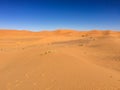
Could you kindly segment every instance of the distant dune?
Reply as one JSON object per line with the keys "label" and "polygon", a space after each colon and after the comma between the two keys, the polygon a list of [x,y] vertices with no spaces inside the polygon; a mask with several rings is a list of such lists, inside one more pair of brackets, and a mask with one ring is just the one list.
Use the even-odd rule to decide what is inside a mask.
{"label": "distant dune", "polygon": [[10,36],[15,35],[23,35],[27,34],[30,35],[35,34],[33,35],[37,34],[35,35],[42,34],[52,33],[55,34],[65,34],[65,35],[69,34],[67,35],[72,34],[82,34],[80,33],[84,34],[82,33],[89,34],[120,34],[120,32],[118,31],[104,30],[97,30],[85,31],[71,30],[64,30],[60,29],[62,30],[47,31],[48,30],[42,31],[34,32],[26,30],[8,30],[2,29],[4,30],[0,29],[0,35],[12,35]]}
{"label": "distant dune", "polygon": [[118,31],[104,30],[105,31],[99,30],[84,31],[66,30],[44,31],[37,32],[33,32],[25,30],[0,30],[0,90],[120,90],[120,32]]}

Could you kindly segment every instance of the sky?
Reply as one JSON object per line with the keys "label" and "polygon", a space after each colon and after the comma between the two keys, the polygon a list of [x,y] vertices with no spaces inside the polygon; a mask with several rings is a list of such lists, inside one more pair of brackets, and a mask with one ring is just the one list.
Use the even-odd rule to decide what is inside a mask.
{"label": "sky", "polygon": [[120,0],[0,0],[0,28],[3,29],[10,29],[27,30],[38,31],[43,30],[47,30],[66,29],[87,30],[99,29],[100,30],[120,30]]}

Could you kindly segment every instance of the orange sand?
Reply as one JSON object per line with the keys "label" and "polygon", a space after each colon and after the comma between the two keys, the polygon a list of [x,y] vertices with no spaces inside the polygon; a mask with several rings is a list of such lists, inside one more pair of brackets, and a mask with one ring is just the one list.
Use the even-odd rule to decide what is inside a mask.
{"label": "orange sand", "polygon": [[97,30],[89,31],[85,31],[63,30],[51,31],[33,32],[22,30],[24,31],[8,30],[0,30],[0,90],[120,90],[120,32],[114,31],[101,31]]}

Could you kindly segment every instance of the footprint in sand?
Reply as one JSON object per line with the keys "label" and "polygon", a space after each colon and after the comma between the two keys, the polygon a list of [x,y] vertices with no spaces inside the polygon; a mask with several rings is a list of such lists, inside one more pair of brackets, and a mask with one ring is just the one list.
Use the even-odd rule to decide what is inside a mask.
{"label": "footprint in sand", "polygon": [[78,46],[85,46],[83,44],[79,44]]}
{"label": "footprint in sand", "polygon": [[112,78],[112,76],[109,77]]}
{"label": "footprint in sand", "polygon": [[[52,53],[52,51],[50,50],[46,51],[45,50],[44,55],[46,55],[50,53]],[[41,54],[39,55],[43,55],[44,54]]]}
{"label": "footprint in sand", "polygon": [[49,50],[45,52],[47,53],[47,54],[52,52]]}
{"label": "footprint in sand", "polygon": [[0,51],[3,51],[3,48],[1,48]]}
{"label": "footprint in sand", "polygon": [[119,79],[118,81],[120,81]]}
{"label": "footprint in sand", "polygon": [[25,48],[22,48],[23,51]]}

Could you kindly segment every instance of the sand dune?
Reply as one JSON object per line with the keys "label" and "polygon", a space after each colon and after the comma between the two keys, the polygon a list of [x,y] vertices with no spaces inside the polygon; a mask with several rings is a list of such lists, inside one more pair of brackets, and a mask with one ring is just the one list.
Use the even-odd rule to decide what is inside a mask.
{"label": "sand dune", "polygon": [[63,30],[49,31],[36,32],[32,32],[24,30],[23,31],[9,30],[0,30],[0,90],[120,90],[120,32],[116,31],[112,31],[108,30],[104,31],[97,30],[87,31]]}

